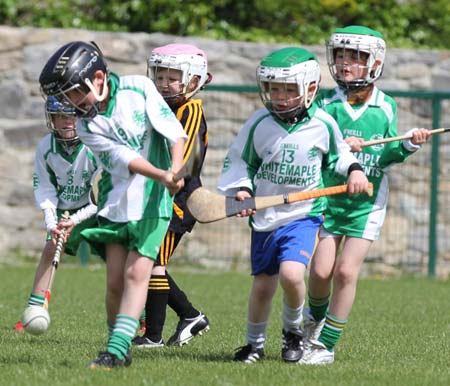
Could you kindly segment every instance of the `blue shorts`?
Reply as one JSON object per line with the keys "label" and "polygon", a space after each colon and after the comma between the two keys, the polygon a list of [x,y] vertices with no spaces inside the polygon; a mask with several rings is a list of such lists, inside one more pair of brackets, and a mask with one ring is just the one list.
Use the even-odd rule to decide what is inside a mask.
{"label": "blue shorts", "polygon": [[258,232],[252,231],[251,248],[251,257],[252,275],[257,275],[263,273],[270,275],[278,274],[281,261],[296,261],[308,266],[310,260],[313,254],[317,241],[318,232],[323,220],[323,216],[312,217],[296,220],[273,231],[267,232]]}

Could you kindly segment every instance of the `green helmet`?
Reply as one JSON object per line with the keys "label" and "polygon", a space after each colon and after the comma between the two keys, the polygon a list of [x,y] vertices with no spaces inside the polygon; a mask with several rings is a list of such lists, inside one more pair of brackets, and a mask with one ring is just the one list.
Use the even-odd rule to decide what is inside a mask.
{"label": "green helmet", "polygon": [[[357,89],[368,85],[374,82],[381,76],[384,64],[386,49],[386,45],[381,33],[367,27],[361,26],[348,26],[343,28],[339,28],[334,31],[326,44],[327,61],[331,75],[339,85],[347,89]],[[335,62],[336,52],[337,49],[350,50],[356,51],[360,56],[360,52],[368,55],[366,65],[367,73],[364,77],[350,81],[346,81],[339,78],[338,74],[339,70],[336,66]]]}
{"label": "green helmet", "polygon": [[[258,67],[256,76],[261,99],[267,109],[281,119],[289,123],[294,123],[303,118],[304,115],[313,102],[318,90],[320,79],[320,68],[315,54],[305,49],[298,47],[287,47],[272,52],[263,59]],[[292,100],[277,101],[279,105],[280,102],[290,103],[291,108],[282,110],[276,106],[276,104],[272,97],[271,87],[274,83],[287,85],[292,84],[296,84],[298,92],[297,103],[293,106]],[[316,86],[313,92],[309,91],[312,84]]]}

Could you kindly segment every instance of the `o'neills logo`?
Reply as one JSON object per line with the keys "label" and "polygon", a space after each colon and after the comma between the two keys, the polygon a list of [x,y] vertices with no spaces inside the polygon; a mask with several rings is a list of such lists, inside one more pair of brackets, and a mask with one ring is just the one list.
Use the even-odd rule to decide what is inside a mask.
{"label": "o'neills logo", "polygon": [[84,72],[87,72],[98,59],[98,56],[96,55],[91,58],[91,59],[86,65],[85,67],[80,70],[79,74],[80,78]]}
{"label": "o'neills logo", "polygon": [[42,87],[43,90],[50,90],[54,89],[57,85],[57,82],[53,82],[45,84]]}

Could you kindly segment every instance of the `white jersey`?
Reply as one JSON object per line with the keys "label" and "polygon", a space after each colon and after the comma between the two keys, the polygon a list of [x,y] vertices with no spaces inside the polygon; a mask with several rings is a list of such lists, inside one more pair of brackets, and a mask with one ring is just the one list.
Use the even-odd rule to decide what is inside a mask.
{"label": "white jersey", "polygon": [[39,143],[36,151],[35,160],[35,168],[33,176],[33,184],[35,200],[38,207],[43,210],[50,209],[72,210],[81,208],[89,204],[89,195],[91,178],[97,168],[95,159],[92,153],[87,147],[80,143],[71,155],[67,154],[56,141],[54,135],[49,132]]}
{"label": "white jersey", "polygon": [[[324,166],[329,167],[339,174],[346,176],[350,165],[359,161],[350,153],[350,147],[345,143],[335,120],[329,114],[313,105],[308,111],[310,116],[297,124],[290,126],[275,118],[264,108],[259,110],[247,121],[234,141],[226,158],[217,190],[225,194],[234,196],[239,188],[244,187],[250,188],[256,196],[278,195],[293,192],[314,190],[323,187],[322,170]],[[326,203],[323,198],[319,198],[257,211],[252,220],[252,226],[255,231],[270,231],[297,219],[322,215]]]}
{"label": "white jersey", "polygon": [[128,168],[129,163],[136,158],[143,157],[156,167],[169,171],[171,164],[170,146],[179,138],[187,138],[182,126],[157,90],[152,81],[148,77],[138,75],[119,77],[111,72],[110,77],[110,98],[106,112],[97,114],[93,119],[82,119],[77,122],[77,129],[79,137],[93,152],[100,163],[103,170],[98,201],[99,210],[97,214],[114,222],[124,222],[146,218],[171,217],[173,198],[162,184],[142,175],[131,173]]}

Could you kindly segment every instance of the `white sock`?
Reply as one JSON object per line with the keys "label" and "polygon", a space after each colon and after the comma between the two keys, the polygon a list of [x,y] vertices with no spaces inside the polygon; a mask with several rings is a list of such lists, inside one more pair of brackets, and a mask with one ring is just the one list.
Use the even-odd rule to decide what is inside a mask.
{"label": "white sock", "polygon": [[285,303],[283,303],[282,318],[283,329],[288,332],[296,333],[300,333],[300,325],[303,319],[303,312],[304,302],[300,307],[296,308],[291,308]]}
{"label": "white sock", "polygon": [[247,333],[246,337],[247,339],[247,343],[252,345],[255,349],[260,349],[264,348],[266,337],[266,331],[268,323],[267,321],[259,323],[253,323],[247,320]]}

